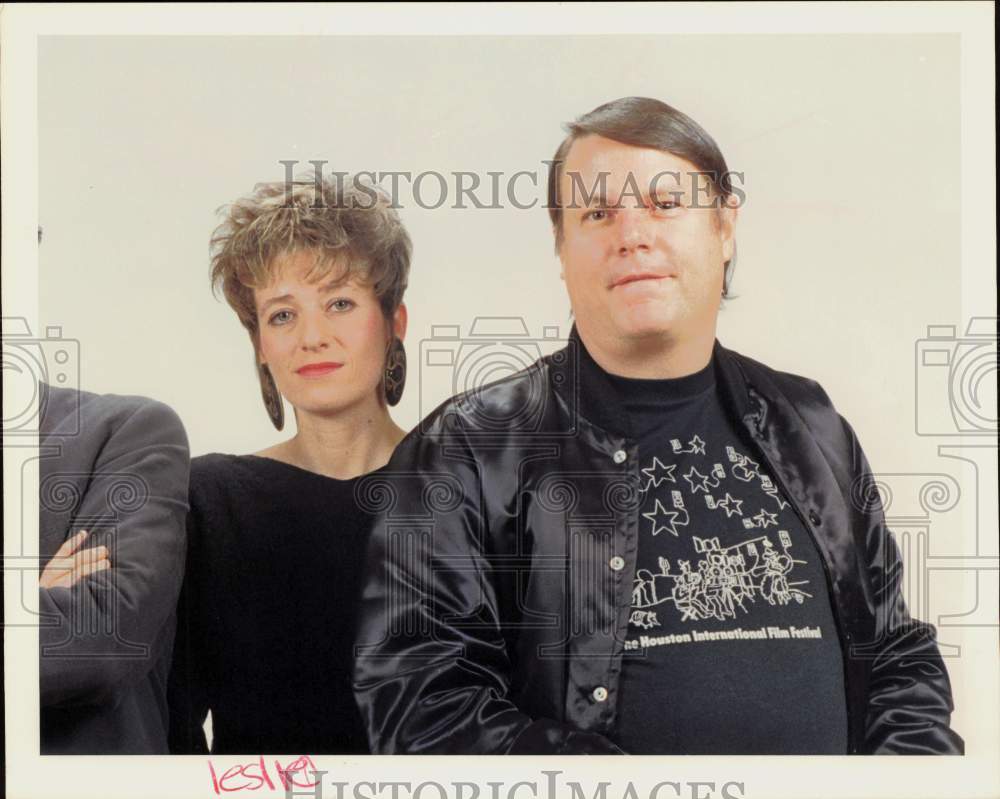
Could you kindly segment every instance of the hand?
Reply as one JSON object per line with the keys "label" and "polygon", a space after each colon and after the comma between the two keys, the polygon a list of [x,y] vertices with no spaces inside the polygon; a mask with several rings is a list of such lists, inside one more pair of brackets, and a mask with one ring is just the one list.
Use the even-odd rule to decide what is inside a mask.
{"label": "hand", "polygon": [[88,534],[85,529],[71,538],[66,540],[46,566],[40,576],[38,585],[42,588],[71,587],[87,576],[110,568],[107,547],[103,546],[80,550]]}

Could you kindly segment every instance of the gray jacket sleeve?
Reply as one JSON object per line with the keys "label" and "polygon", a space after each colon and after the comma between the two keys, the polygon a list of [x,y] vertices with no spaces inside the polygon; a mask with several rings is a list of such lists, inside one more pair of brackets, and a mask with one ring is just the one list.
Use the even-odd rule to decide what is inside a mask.
{"label": "gray jacket sleeve", "polygon": [[40,530],[43,557],[46,550],[45,538],[61,535],[63,540],[86,528],[91,532],[84,546],[107,545],[112,568],[89,576],[69,588],[40,589],[40,675],[42,707],[62,706],[108,702],[119,687],[135,683],[151,670],[156,654],[172,644],[174,613],[183,573],[189,461],[188,441],[179,418],[167,405],[143,398],[81,394],[81,431],[60,441],[60,455],[41,471],[41,515],[55,531]]}

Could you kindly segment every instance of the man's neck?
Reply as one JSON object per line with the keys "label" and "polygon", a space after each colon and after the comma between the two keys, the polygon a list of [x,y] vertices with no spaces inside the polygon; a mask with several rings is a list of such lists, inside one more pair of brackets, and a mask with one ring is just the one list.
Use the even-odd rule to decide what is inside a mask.
{"label": "man's neck", "polygon": [[683,341],[660,336],[617,341],[611,346],[603,346],[601,341],[578,330],[582,341],[592,359],[607,373],[623,377],[642,379],[666,379],[682,377],[693,374],[705,368],[711,359],[714,343],[714,331],[708,335],[687,339]]}

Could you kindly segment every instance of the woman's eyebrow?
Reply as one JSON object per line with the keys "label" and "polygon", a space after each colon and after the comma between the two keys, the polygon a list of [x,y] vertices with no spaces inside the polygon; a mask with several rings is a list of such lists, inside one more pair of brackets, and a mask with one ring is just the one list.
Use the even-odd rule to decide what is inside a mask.
{"label": "woman's eyebrow", "polygon": [[275,297],[273,297],[265,301],[260,307],[260,311],[263,312],[272,305],[284,302],[291,301],[293,298],[291,294],[285,294]]}
{"label": "woman's eyebrow", "polygon": [[342,288],[351,281],[347,277],[341,277],[329,281],[320,287],[320,291],[323,293],[328,293]]}

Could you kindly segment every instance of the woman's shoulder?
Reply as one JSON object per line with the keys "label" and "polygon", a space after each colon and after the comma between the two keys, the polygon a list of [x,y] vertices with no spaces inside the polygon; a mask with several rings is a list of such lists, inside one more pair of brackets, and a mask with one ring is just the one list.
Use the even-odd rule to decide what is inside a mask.
{"label": "woman's shoulder", "polygon": [[235,455],[220,453],[209,453],[191,459],[190,485],[192,497],[209,497],[245,495],[255,498],[291,489],[308,493],[311,488],[328,494],[353,494],[354,484],[357,479],[341,480],[328,477],[262,454]]}
{"label": "woman's shoulder", "polygon": [[274,480],[267,475],[268,466],[266,460],[252,455],[236,455],[221,453],[209,453],[191,459],[190,480],[190,492],[193,498],[256,492]]}
{"label": "woman's shoulder", "polygon": [[191,474],[193,480],[196,475],[200,478],[208,478],[219,475],[226,476],[238,471],[242,472],[252,470],[252,465],[247,462],[252,456],[243,456],[214,452],[191,458]]}

